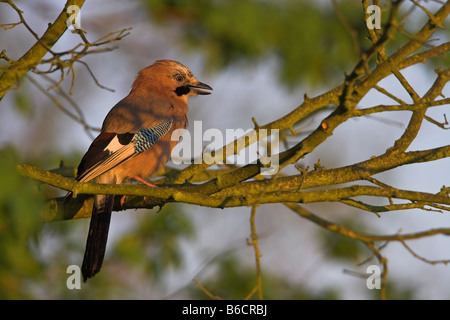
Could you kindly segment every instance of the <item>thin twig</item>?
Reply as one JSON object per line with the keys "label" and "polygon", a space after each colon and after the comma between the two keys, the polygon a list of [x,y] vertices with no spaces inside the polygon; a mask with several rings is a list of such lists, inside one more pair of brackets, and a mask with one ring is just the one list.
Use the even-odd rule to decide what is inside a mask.
{"label": "thin twig", "polygon": [[259,249],[258,238],[258,234],[256,230],[255,219],[258,206],[259,205],[255,205],[252,207],[250,219],[251,233],[251,245],[253,246],[255,258],[256,270],[257,279],[257,283],[255,287],[258,293],[258,299],[261,300],[263,299],[262,276],[261,265],[260,261],[261,255],[261,253]]}
{"label": "thin twig", "polygon": [[213,294],[197,281],[198,280],[193,279],[192,281],[209,297],[212,299],[217,300],[222,300],[224,299],[218,296]]}

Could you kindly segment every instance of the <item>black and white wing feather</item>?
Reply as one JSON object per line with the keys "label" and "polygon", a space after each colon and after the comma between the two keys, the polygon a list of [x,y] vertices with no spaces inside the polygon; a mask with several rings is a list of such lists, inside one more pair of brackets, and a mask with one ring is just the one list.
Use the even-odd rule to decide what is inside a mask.
{"label": "black and white wing feather", "polygon": [[78,172],[76,180],[85,182],[89,181],[115,167],[127,160],[149,149],[170,130],[173,121],[170,119],[148,128],[144,128],[135,133],[129,133],[119,134],[107,132],[101,133],[92,143],[89,149],[84,156],[78,168]]}

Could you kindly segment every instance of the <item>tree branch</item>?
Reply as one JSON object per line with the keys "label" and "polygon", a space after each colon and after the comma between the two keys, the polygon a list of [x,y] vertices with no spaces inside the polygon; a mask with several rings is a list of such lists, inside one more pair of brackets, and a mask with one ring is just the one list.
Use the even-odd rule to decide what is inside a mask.
{"label": "tree branch", "polygon": [[86,0],[68,0],[63,9],[55,21],[51,24],[43,35],[21,58],[11,65],[9,69],[5,70],[0,77],[0,101],[11,86],[15,83],[33,67],[39,63],[39,62],[65,32],[67,28],[66,22],[68,18],[67,9],[69,5],[76,5],[81,8],[85,1]]}

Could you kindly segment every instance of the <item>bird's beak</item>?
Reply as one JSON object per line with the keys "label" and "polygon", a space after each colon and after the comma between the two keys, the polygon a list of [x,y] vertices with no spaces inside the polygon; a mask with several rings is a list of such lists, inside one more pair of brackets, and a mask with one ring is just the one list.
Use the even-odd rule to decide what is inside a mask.
{"label": "bird's beak", "polygon": [[210,86],[204,83],[197,81],[192,84],[188,85],[191,89],[192,92],[199,95],[207,95],[212,93],[210,92],[199,90],[201,89],[214,90]]}

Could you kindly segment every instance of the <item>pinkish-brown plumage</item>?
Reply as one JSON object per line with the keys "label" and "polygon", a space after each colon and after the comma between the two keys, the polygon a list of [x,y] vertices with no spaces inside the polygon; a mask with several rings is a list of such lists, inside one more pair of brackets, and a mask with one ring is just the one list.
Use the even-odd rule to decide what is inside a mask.
{"label": "pinkish-brown plumage", "polygon": [[[181,63],[171,60],[159,60],[150,66],[141,70],[133,84],[130,94],[112,108],[104,120],[101,132],[93,142],[81,161],[78,169],[77,180],[84,182],[91,181],[108,184],[119,184],[136,180],[145,180],[165,165],[169,158],[172,150],[178,141],[171,141],[172,132],[177,129],[186,128],[188,123],[187,116],[188,106],[187,101],[190,96],[210,93],[200,89],[213,89],[209,86],[196,80],[191,71]],[[96,195],[91,220],[82,269],[84,281],[98,273],[101,267],[105,251],[113,203],[113,195]]]}

